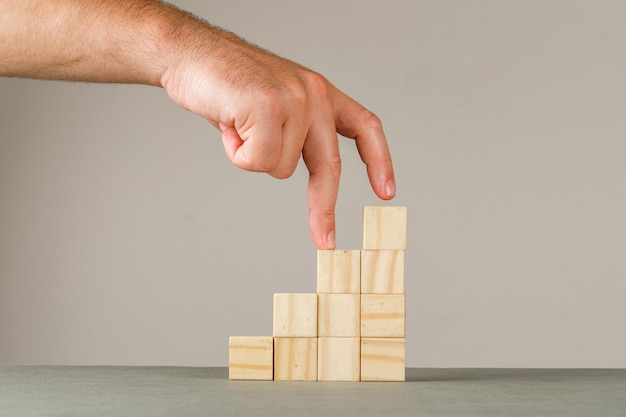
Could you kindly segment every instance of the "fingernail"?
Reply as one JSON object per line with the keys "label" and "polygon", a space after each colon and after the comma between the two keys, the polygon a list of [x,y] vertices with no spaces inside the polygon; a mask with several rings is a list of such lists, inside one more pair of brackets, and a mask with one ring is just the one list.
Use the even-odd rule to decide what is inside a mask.
{"label": "fingernail", "polygon": [[395,196],[396,190],[396,185],[394,180],[393,179],[389,179],[391,180],[388,180],[385,186],[385,190],[387,197],[389,197],[390,198]]}
{"label": "fingernail", "polygon": [[334,231],[330,231],[327,236],[326,243],[326,248],[329,249],[334,249],[336,245],[336,240],[335,233]]}

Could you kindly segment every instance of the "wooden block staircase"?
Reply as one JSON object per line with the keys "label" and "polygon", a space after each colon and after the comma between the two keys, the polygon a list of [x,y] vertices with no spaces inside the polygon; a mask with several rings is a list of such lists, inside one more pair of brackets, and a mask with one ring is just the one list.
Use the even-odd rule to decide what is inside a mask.
{"label": "wooden block staircase", "polygon": [[229,341],[229,378],[233,380],[342,381],[405,381],[405,325],[406,317],[404,285],[404,253],[406,249],[407,223],[407,207],[381,207],[365,206],[363,212],[363,248],[359,250],[318,250],[317,255],[317,294],[274,294],[273,336],[232,336]]}

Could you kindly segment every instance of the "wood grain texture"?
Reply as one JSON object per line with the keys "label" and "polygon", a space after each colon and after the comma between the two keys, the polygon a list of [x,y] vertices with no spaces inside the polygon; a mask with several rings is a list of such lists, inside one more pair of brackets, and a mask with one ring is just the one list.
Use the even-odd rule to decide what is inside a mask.
{"label": "wood grain texture", "polygon": [[365,206],[363,212],[363,249],[370,250],[406,250],[407,223],[407,207],[367,206]]}
{"label": "wood grain texture", "polygon": [[273,336],[278,337],[317,337],[317,294],[274,294],[273,331]]}
{"label": "wood grain texture", "polygon": [[334,338],[320,337],[318,340],[318,381],[360,381],[360,352],[361,338]]}
{"label": "wood grain texture", "polygon": [[405,381],[405,338],[361,338],[361,381]]}
{"label": "wood grain texture", "polygon": [[360,293],[360,250],[318,250],[317,255],[317,293]]}
{"label": "wood grain texture", "polygon": [[404,293],[404,251],[400,250],[363,250],[361,253],[361,293],[384,293],[388,294],[397,293]]}
{"label": "wood grain texture", "polygon": [[361,309],[360,294],[318,294],[318,336],[323,337],[360,337],[360,323]]}
{"label": "wood grain texture", "polygon": [[274,339],[274,380],[279,381],[313,381],[317,380],[317,363],[318,359],[317,354],[318,342],[318,338],[286,338],[278,337]]}
{"label": "wood grain texture", "polygon": [[269,336],[233,336],[229,338],[229,379],[236,380],[273,380],[273,337]]}
{"label": "wood grain texture", "polygon": [[405,294],[361,294],[361,337],[396,337],[401,338],[405,336]]}

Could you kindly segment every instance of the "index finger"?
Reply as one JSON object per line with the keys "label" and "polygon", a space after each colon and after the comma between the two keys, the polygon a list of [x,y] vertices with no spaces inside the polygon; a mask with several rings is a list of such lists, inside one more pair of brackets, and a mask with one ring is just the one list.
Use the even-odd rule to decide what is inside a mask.
{"label": "index finger", "polygon": [[391,156],[386,137],[383,130],[382,123],[376,115],[334,87],[333,92],[334,115],[337,132],[346,137],[354,139],[360,156],[367,168],[368,177],[374,191],[381,199],[388,200],[394,198],[396,191],[396,185]]}

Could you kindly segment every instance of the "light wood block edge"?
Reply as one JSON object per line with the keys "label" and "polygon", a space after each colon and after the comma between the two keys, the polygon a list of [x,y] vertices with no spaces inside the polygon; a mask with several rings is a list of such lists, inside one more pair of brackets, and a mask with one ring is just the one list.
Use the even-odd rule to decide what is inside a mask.
{"label": "light wood block edge", "polygon": [[406,351],[404,338],[361,338],[361,381],[405,381],[405,363]]}
{"label": "light wood block edge", "polygon": [[318,381],[360,381],[360,358],[361,338],[354,338],[318,337]]}
{"label": "light wood block edge", "polygon": [[274,381],[317,381],[318,359],[317,353],[318,345],[318,338],[315,337],[309,338],[274,337]]}
{"label": "light wood block edge", "polygon": [[278,337],[317,337],[317,294],[299,294],[277,293],[274,297],[273,328],[273,336]]}
{"label": "light wood block edge", "polygon": [[361,333],[361,325],[360,321],[361,313],[361,294],[318,294],[318,337],[360,337]]}
{"label": "light wood block edge", "polygon": [[234,380],[273,380],[273,357],[274,359],[273,346],[274,340],[272,336],[231,336],[229,339],[229,379]]}
{"label": "light wood block edge", "polygon": [[402,250],[361,250],[361,292],[370,294],[373,293],[397,294],[404,293],[404,274],[405,252]]}
{"label": "light wood block edge", "polygon": [[405,337],[405,320],[406,316],[405,305],[405,294],[361,294],[361,337],[392,337],[401,338]]}

